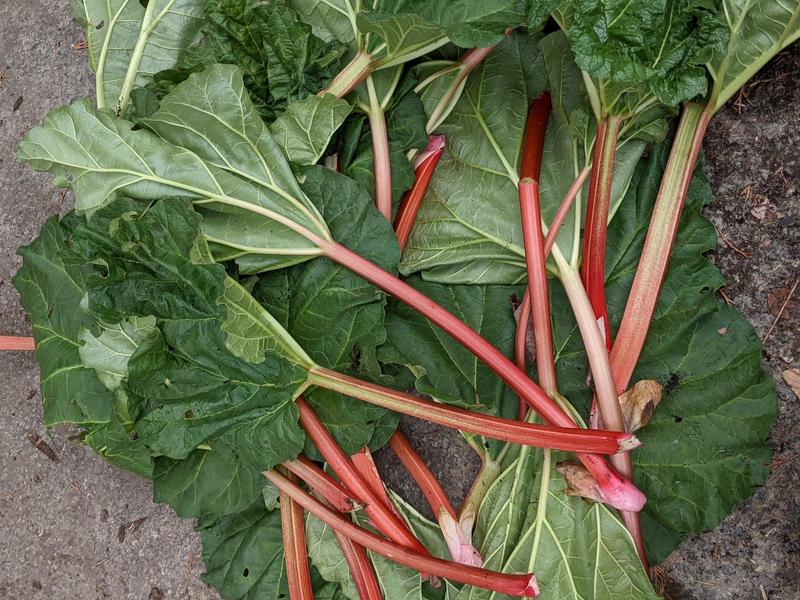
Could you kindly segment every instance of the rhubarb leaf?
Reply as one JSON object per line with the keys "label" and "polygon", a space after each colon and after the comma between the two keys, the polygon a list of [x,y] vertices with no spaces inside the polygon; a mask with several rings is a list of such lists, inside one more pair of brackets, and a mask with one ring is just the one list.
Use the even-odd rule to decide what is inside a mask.
{"label": "rhubarb leaf", "polygon": [[97,100],[99,108],[120,109],[120,101],[126,105],[133,88],[145,86],[157,73],[175,67],[184,53],[199,41],[205,3],[200,0],[152,0],[145,4],[137,0],[72,0],[73,13],[77,21],[85,27],[90,65],[97,78]]}
{"label": "rhubarb leaf", "polygon": [[204,232],[218,258],[238,258],[244,272],[295,264],[319,254],[319,250],[298,229],[328,238],[327,227],[300,189],[284,155],[259,117],[244,90],[241,74],[235,67],[216,66],[190,77],[163,100],[160,110],[146,122],[169,142],[146,130],[133,130],[130,123],[94,110],[84,101],[51,112],[40,127],[33,129],[20,144],[19,158],[38,170],[54,172],[57,185],[74,189],[77,210],[92,212],[120,195],[148,201],[164,197],[192,198],[204,216]]}
{"label": "rhubarb leaf", "polygon": [[[590,598],[655,600],[659,597],[652,588],[637,556],[631,537],[614,514],[602,504],[589,503],[578,497],[566,495],[565,482],[555,471],[552,453],[525,448],[494,483],[489,493],[503,500],[495,503],[484,501],[479,512],[479,523],[488,523],[488,529],[476,528],[475,540],[489,567],[500,568],[505,572],[536,572],[541,599]],[[457,599],[462,600],[498,597],[478,588],[463,587]]]}
{"label": "rhubarb leaf", "polygon": [[426,54],[444,44],[448,41],[442,30],[433,22],[421,15],[412,13],[392,14],[380,12],[368,13],[364,12],[358,16],[357,25],[361,33],[366,35],[373,34],[375,39],[373,46],[378,44],[385,49],[379,52],[378,68],[386,68],[402,64]]}
{"label": "rhubarb leaf", "polygon": [[246,510],[226,517],[208,517],[201,519],[198,524],[203,546],[203,559],[207,568],[202,580],[216,588],[225,599],[236,600],[255,600],[288,598],[288,586],[285,571],[280,512],[276,510],[268,512],[260,499]]}
{"label": "rhubarb leaf", "polygon": [[245,510],[256,498],[260,498],[265,479],[258,470],[251,468],[239,461],[236,450],[223,443],[215,443],[213,448],[195,450],[185,459],[176,461],[165,457],[156,457],[154,469],[154,501],[168,503],[180,517],[197,517],[208,514],[223,516]]}
{"label": "rhubarb leaf", "polygon": [[265,3],[250,0],[230,1],[214,0],[208,2],[206,36],[217,62],[237,65],[243,71],[245,84],[255,105],[263,117],[271,119],[283,111],[288,102],[316,94],[339,70],[345,48],[339,44],[324,41],[312,33],[310,26],[300,21],[299,15],[282,1]]}
{"label": "rhubarb leaf", "polygon": [[707,78],[704,66],[716,54],[723,52],[727,41],[727,30],[716,9],[716,3],[705,0],[660,0],[656,2],[630,2],[626,0],[572,0],[572,21],[567,29],[578,66],[595,78],[623,84],[622,90],[631,85],[642,84],[664,104],[674,106],[685,100],[704,95],[707,89]]}
{"label": "rhubarb leaf", "polygon": [[221,265],[192,263],[189,257],[199,232],[200,218],[186,203],[167,199],[148,207],[134,201],[118,200],[72,232],[73,252],[89,268],[86,283],[89,310],[106,322],[120,322],[128,316],[154,316],[161,334],[147,337],[128,362],[128,376],[124,389],[139,438],[154,453],[177,459],[186,458],[198,445],[219,439],[236,448],[240,461],[255,468],[268,468],[298,453],[303,442],[293,398],[305,380],[305,370],[269,350],[260,364],[253,365],[229,353],[222,326],[227,308],[219,302],[225,291],[226,273]]}
{"label": "rhubarb leaf", "polygon": [[312,165],[318,161],[327,147],[333,135],[339,128],[350,113],[350,106],[346,101],[337,99],[330,95],[324,97],[312,96],[290,103],[285,111],[271,124],[270,129],[277,142],[283,149],[289,160],[299,165]]}
{"label": "rhubarb leaf", "polygon": [[718,110],[775,55],[800,37],[800,0],[785,0],[778,2],[767,0],[722,0],[724,15],[730,34],[727,47],[715,56],[708,66],[714,81],[709,105],[714,113]]}

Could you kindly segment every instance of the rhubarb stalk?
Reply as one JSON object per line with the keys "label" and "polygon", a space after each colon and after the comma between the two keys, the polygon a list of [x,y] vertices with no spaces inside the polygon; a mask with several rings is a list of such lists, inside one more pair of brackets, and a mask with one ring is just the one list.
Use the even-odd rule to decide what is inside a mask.
{"label": "rhubarb stalk", "polygon": [[[284,556],[290,600],[313,600],[314,596],[308,560],[303,507],[282,491],[280,497],[280,508]],[[293,482],[291,474],[285,481]]]}
{"label": "rhubarb stalk", "polygon": [[417,216],[420,206],[428,187],[433,174],[444,150],[445,136],[430,136],[426,149],[415,161],[415,180],[413,186],[403,197],[395,219],[394,227],[400,250],[404,249]]}
{"label": "rhubarb stalk", "polygon": [[383,600],[383,595],[371,562],[363,546],[357,544],[341,533],[334,531],[339,548],[348,566],[352,579],[360,600]]}
{"label": "rhubarb stalk", "polygon": [[299,397],[296,401],[300,417],[300,424],[317,447],[330,467],[338,476],[352,495],[364,505],[365,511],[371,522],[378,530],[396,543],[422,554],[428,552],[399,517],[386,507],[380,499],[364,481],[350,459],[338,445],[324,425],[304,398]]}
{"label": "rhubarb stalk", "polygon": [[397,544],[382,539],[376,535],[355,525],[308,494],[301,488],[274,470],[265,474],[280,490],[305,509],[337,532],[371,551],[412,569],[466,584],[513,596],[534,597],[539,593],[535,578],[532,574],[506,574],[452,562],[417,553]]}
{"label": "rhubarb stalk", "polygon": [[372,58],[367,52],[359,51],[351,60],[334,78],[327,87],[318,93],[319,97],[328,94],[332,94],[338,98],[343,98],[356,89],[365,80],[372,70]]}
{"label": "rhubarb stalk", "polygon": [[392,179],[389,144],[384,108],[378,98],[372,77],[368,75],[366,82],[369,100],[368,116],[372,141],[375,184],[375,200],[378,210],[390,223],[392,219]]}
{"label": "rhubarb stalk", "polygon": [[35,346],[34,339],[31,337],[0,336],[0,351],[31,351],[35,350]]}
{"label": "rhubarb stalk", "polygon": [[[618,452],[626,452],[640,445],[638,439],[630,433],[583,429],[576,427],[564,428],[531,424],[489,415],[479,414],[460,408],[442,405],[357,379],[322,367],[314,367],[308,373],[308,383],[347,395],[396,412],[423,419],[451,428],[498,440],[527,446],[552,448],[565,451],[604,454],[614,454]],[[352,489],[348,487],[357,498],[363,497],[361,491]],[[301,422],[305,426],[303,419],[303,407],[301,407]]]}
{"label": "rhubarb stalk", "polygon": [[609,217],[616,150],[623,119],[618,116],[610,115],[598,123],[589,189],[581,266],[581,275],[598,325],[602,330],[607,351],[611,349],[611,335],[605,293],[605,262],[607,231]]}
{"label": "rhubarb stalk", "polygon": [[618,333],[611,352],[611,362],[617,391],[621,393],[627,388],[644,344],[654,312],[680,222],[680,217],[711,114],[702,104],[686,103],[665,169],[653,211],[639,262]]}
{"label": "rhubarb stalk", "polygon": [[348,513],[358,508],[360,501],[353,499],[347,489],[305,456],[300,455],[297,459],[286,461],[282,464],[289,471],[307,484],[310,489],[321,496],[339,512]]}

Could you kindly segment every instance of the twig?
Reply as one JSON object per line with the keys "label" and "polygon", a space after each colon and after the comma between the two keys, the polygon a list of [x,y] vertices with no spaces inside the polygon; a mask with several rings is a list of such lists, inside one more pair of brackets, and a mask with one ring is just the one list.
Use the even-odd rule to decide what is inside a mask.
{"label": "twig", "polygon": [[788,304],[800,282],[800,278],[795,280],[793,285],[782,304],[780,309],[768,331],[762,341],[762,344],[766,344],[768,338],[769,338],[777,324],[781,318]]}
{"label": "twig", "polygon": [[720,228],[715,226],[715,228],[720,239],[732,250],[738,254],[745,258],[750,258],[752,255],[742,250],[732,243],[722,232]]}
{"label": "twig", "polygon": [[725,301],[729,306],[733,306],[733,302],[723,289],[719,289],[719,292]]}

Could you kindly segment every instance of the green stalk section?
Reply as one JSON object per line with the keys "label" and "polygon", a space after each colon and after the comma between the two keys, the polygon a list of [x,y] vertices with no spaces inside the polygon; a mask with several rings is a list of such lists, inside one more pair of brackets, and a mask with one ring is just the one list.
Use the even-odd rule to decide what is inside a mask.
{"label": "green stalk section", "polygon": [[376,92],[372,77],[368,75],[366,83],[369,99],[369,107],[368,116],[372,141],[375,184],[375,201],[377,209],[388,221],[392,222],[392,176],[388,134],[384,110]]}
{"label": "green stalk section", "polygon": [[158,17],[154,20],[155,7],[157,3],[153,0],[148,3],[146,8],[137,42],[132,53],[130,62],[120,94],[118,104],[116,111],[118,115],[124,115],[130,98],[130,94],[133,88],[147,41],[152,30],[158,23],[163,15],[170,7],[172,2],[160,13]]}
{"label": "green stalk section", "polygon": [[327,87],[318,93],[319,97],[328,94],[332,94],[338,98],[342,98],[346,96],[354,90],[365,80],[372,70],[372,57],[364,51],[360,51],[351,60],[339,74],[337,74]]}
{"label": "green stalk section", "polygon": [[[682,211],[707,127],[712,113],[700,104],[686,103],[662,180],[650,222],[642,253],[617,336],[611,352],[611,364],[617,392],[622,392],[627,388],[644,344],[655,309],[680,221]],[[608,428],[612,423],[605,422]]]}

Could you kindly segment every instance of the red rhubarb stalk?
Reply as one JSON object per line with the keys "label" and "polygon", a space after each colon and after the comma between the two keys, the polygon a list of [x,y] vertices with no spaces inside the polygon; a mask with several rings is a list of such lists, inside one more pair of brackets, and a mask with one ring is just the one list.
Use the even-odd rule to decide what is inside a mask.
{"label": "red rhubarb stalk", "polygon": [[351,461],[365,482],[386,507],[398,516],[398,518],[402,518],[389,498],[385,485],[378,471],[373,459],[371,452],[367,447],[357,453],[351,456]]}
{"label": "red rhubarb stalk", "polygon": [[[292,500],[290,496],[282,492],[280,496],[280,507],[283,543],[284,556],[290,600],[313,600],[314,596],[308,560],[303,507]],[[291,475],[285,480],[292,482]]]}
{"label": "red rhubarb stalk", "polygon": [[544,244],[545,256],[549,254],[560,229],[570,210],[574,201],[584,184],[590,172],[590,167],[584,167],[579,173],[567,192],[551,223],[546,236]]}
{"label": "red rhubarb stalk", "polygon": [[[376,265],[334,241],[313,236],[313,240],[328,258],[347,268],[409,306],[445,331],[486,364],[537,412],[547,422],[558,427],[577,428],[575,421],[568,415],[521,370],[509,359],[467,325],[430,299],[398,278],[388,273]],[[618,508],[638,505],[643,506],[646,498],[632,483],[622,480],[606,490],[607,503]],[[601,485],[619,478],[601,457],[588,462],[584,463]]]}
{"label": "red rhubarb stalk", "polygon": [[341,552],[348,566],[352,579],[360,600],[383,600],[383,595],[372,565],[364,547],[355,543],[343,534],[336,531],[334,533]]}
{"label": "red rhubarb stalk", "polygon": [[544,94],[534,102],[530,110],[526,127],[520,171],[519,195],[522,229],[525,251],[532,324],[534,332],[535,362],[540,385],[547,395],[551,396],[557,392],[557,383],[552,342],[552,330],[541,217],[538,182],[540,175],[545,133],[551,104],[549,94]]}
{"label": "red rhubarb stalk", "polygon": [[441,510],[445,511],[456,520],[457,514],[436,478],[422,459],[413,448],[408,440],[401,432],[397,431],[390,440],[389,445],[392,450],[412,477],[417,485],[423,493],[434,514],[438,515]]}
{"label": "red rhubarb stalk", "polygon": [[618,333],[611,352],[611,362],[617,391],[621,393],[627,388],[644,344],[654,312],[680,222],[680,217],[708,123],[712,113],[699,104],[689,103],[685,106],[662,179],[640,259]]}
{"label": "red rhubarb stalk", "polygon": [[32,337],[0,336],[0,351],[31,351],[35,350],[35,343]]}
{"label": "red rhubarb stalk", "polygon": [[445,136],[430,136],[426,150],[415,160],[415,180],[413,186],[403,197],[395,219],[394,227],[400,250],[404,249],[417,216],[420,206],[428,187],[433,174],[444,150],[445,144]]}
{"label": "red rhubarb stalk", "polygon": [[[334,391],[404,414],[463,431],[503,441],[524,445],[557,449],[565,451],[611,454],[628,451],[640,445],[638,439],[631,433],[583,429],[575,427],[567,428],[531,424],[495,416],[476,413],[460,408],[443,405],[361,380],[321,367],[314,367],[308,371],[308,383]],[[350,490],[358,498],[363,497],[362,492],[349,487],[349,480],[340,476]],[[305,428],[303,420],[303,409],[301,406],[301,422]]]}
{"label": "red rhubarb stalk", "polygon": [[297,459],[283,462],[283,466],[293,474],[306,483],[310,489],[326,500],[332,507],[341,512],[348,513],[358,508],[360,502],[352,498],[347,489],[306,457],[301,455]]}
{"label": "red rhubarb stalk", "polygon": [[469,507],[460,518],[433,474],[402,433],[397,430],[390,440],[390,447],[412,477],[425,496],[430,507],[438,522],[452,559],[458,563],[475,566],[480,566],[484,563],[479,553],[472,543],[472,532],[475,516],[474,507]]}
{"label": "red rhubarb stalk", "polygon": [[403,521],[387,508],[360,475],[349,458],[335,441],[327,429],[304,398],[299,397],[296,401],[300,416],[301,425],[319,450],[330,467],[337,475],[351,494],[364,505],[365,511],[371,522],[378,530],[396,543],[422,554],[428,552],[411,532]]}
{"label": "red rhubarb stalk", "polygon": [[384,110],[378,98],[372,78],[368,75],[366,83],[369,99],[369,108],[368,115],[372,140],[375,186],[375,200],[377,208],[390,223],[392,219],[392,177],[388,134]]}
{"label": "red rhubarb stalk", "polygon": [[355,525],[311,496],[301,488],[274,470],[265,474],[280,490],[335,531],[371,551],[410,568],[465,584],[482,588],[513,596],[534,597],[539,593],[535,578],[532,574],[505,574],[444,560],[421,554],[389,541],[384,540],[372,533]]}
{"label": "red rhubarb stalk", "polygon": [[605,264],[607,229],[610,209],[615,157],[619,134],[623,120],[620,116],[610,115],[598,123],[589,189],[581,268],[581,275],[598,325],[603,332],[607,351],[611,349],[611,337],[605,293]]}

